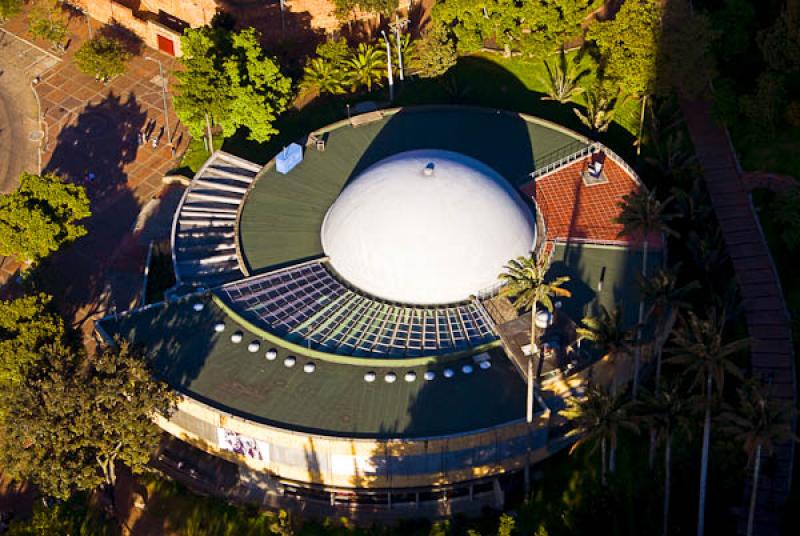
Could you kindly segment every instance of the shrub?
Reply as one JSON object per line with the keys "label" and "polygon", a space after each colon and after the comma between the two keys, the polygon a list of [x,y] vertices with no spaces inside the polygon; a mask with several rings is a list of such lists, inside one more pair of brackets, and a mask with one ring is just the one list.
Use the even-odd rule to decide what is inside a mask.
{"label": "shrub", "polygon": [[97,34],[94,38],[84,43],[77,52],[75,56],[75,63],[81,71],[97,78],[105,80],[121,74],[125,71],[126,63],[130,55],[119,41]]}

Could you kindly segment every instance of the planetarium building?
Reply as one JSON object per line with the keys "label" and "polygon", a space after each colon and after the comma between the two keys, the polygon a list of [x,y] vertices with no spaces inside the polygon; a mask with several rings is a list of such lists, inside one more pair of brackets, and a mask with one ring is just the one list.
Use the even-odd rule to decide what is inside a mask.
{"label": "planetarium building", "polygon": [[[102,319],[96,329],[108,343],[125,338],[152,361],[154,373],[182,395],[175,414],[157,420],[165,431],[203,451],[235,463],[241,476],[259,483],[262,504],[288,506],[315,503],[321,508],[402,516],[441,515],[499,505],[526,479],[528,468],[569,443],[564,434],[569,425],[557,414],[568,396],[577,396],[586,377],[611,373],[599,354],[575,345],[575,325],[594,307],[638,299],[634,273],[641,270],[639,239],[624,236],[614,220],[622,196],[642,187],[633,171],[609,149],[556,125],[516,113],[462,107],[375,110],[317,130],[261,166],[221,151],[214,153],[188,185],[174,217],[171,244],[176,281],[166,300]],[[526,365],[530,348],[530,318],[500,294],[499,276],[508,260],[533,253],[548,262],[553,275],[569,275],[572,297],[556,303],[554,312],[537,314],[542,349],[532,421],[526,419]],[[662,251],[661,237],[648,237],[654,267]]]}

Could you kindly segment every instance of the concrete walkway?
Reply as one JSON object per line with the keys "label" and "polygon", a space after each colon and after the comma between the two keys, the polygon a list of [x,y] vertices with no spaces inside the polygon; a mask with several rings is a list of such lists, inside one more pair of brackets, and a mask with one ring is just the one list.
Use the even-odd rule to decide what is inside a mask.
{"label": "concrete walkway", "polygon": [[[735,155],[726,131],[711,116],[710,103],[703,101],[682,101],[681,105],[699,162],[703,168],[707,188],[722,231],[723,238],[734,267],[742,296],[747,325],[751,341],[751,367],[753,376],[761,379],[770,386],[772,397],[796,408],[796,393],[793,342],[789,315],[784,300],[779,278],[758,219],[755,213]],[[788,496],[792,478],[794,447],[792,441],[776,445],[775,457],[762,456],[762,472],[759,484],[759,498],[754,533],[761,535],[780,534],[781,508]]]}

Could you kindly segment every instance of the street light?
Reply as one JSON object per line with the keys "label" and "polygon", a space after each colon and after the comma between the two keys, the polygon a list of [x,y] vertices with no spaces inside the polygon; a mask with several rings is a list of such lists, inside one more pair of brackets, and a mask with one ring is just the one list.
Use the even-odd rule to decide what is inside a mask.
{"label": "street light", "polygon": [[384,39],[386,44],[387,54],[387,66],[388,80],[390,96],[390,101],[393,101],[394,97],[394,91],[392,71],[391,53],[391,49],[389,40],[384,30],[381,30],[381,33]]}
{"label": "street light", "polygon": [[159,72],[162,83],[162,91],[163,109],[165,126],[169,145],[173,146],[172,134],[169,123],[169,117],[167,101],[167,80],[165,76],[162,63],[159,59],[147,56],[143,59],[156,62],[159,66]]}
{"label": "street light", "polygon": [[390,24],[389,26],[395,33],[397,44],[397,50],[399,74],[399,80],[404,81],[404,70],[402,52],[401,31],[409,24],[410,20],[408,19],[401,19],[397,13],[395,22]]}

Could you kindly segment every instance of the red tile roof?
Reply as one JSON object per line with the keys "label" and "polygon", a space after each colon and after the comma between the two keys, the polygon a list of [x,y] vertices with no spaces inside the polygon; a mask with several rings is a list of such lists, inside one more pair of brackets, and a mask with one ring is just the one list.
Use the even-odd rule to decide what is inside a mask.
{"label": "red tile roof", "polygon": [[[603,174],[608,182],[586,186],[581,175],[587,168],[592,156],[584,158],[539,178],[522,187],[522,191],[533,198],[542,214],[546,227],[547,240],[593,242],[639,246],[643,237],[620,235],[623,226],[613,221],[621,212],[619,205],[624,195],[636,191],[641,186],[630,173],[610,158],[605,159]],[[659,248],[663,247],[662,236],[653,234],[647,242],[650,247]]]}

